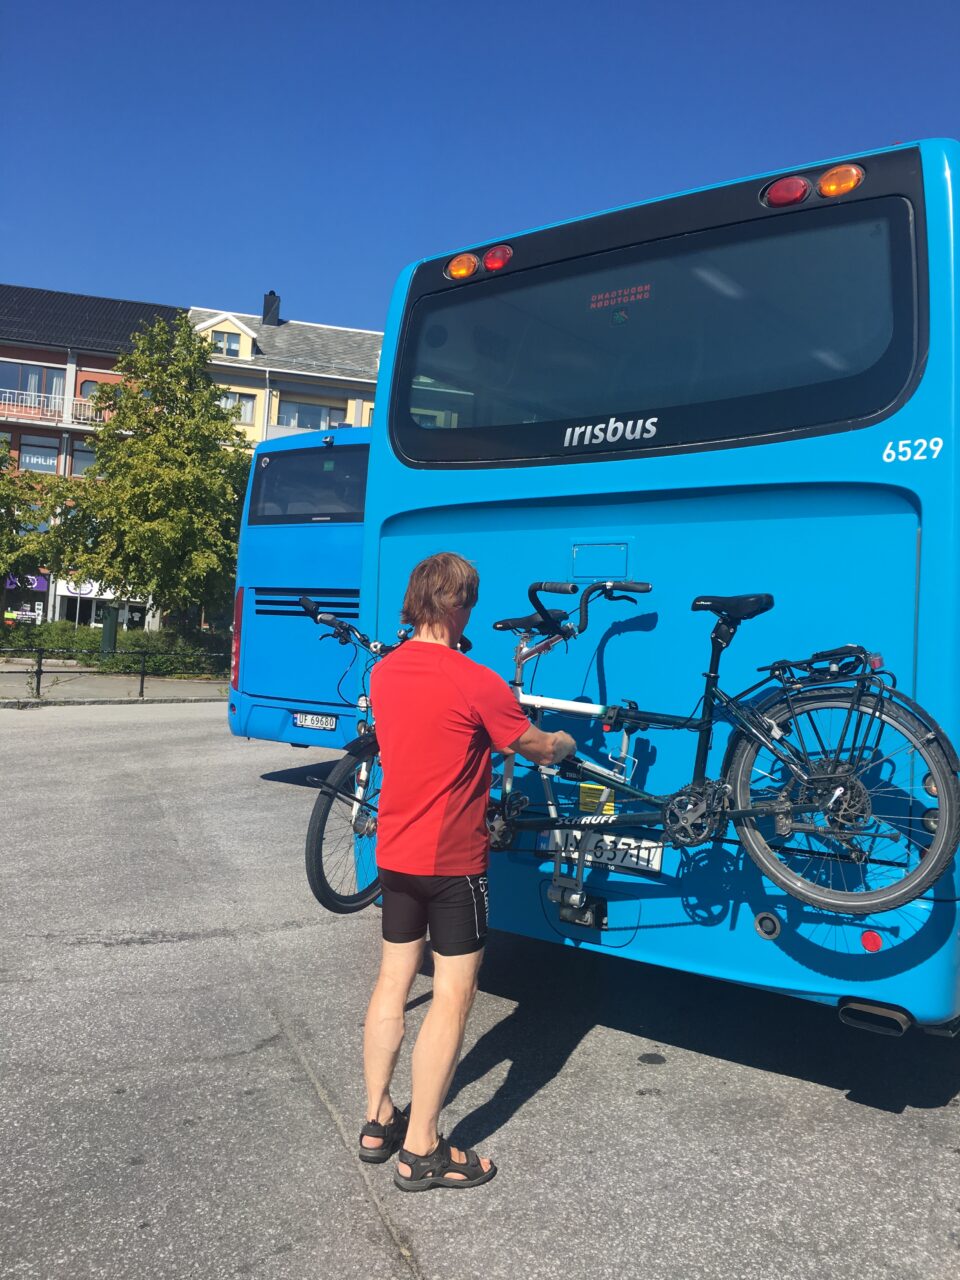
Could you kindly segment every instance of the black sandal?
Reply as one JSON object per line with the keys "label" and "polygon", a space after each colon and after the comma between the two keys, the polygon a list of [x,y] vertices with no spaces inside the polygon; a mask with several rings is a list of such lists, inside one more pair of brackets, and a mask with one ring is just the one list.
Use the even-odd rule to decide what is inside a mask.
{"label": "black sandal", "polygon": [[[426,1190],[436,1187],[463,1189],[476,1186],[491,1180],[496,1173],[496,1166],[491,1163],[490,1169],[484,1170],[476,1151],[469,1149],[464,1152],[465,1162],[452,1159],[450,1142],[441,1135],[434,1150],[426,1155],[417,1155],[400,1148],[397,1161],[407,1164],[411,1170],[410,1176],[404,1176],[397,1169],[394,1174],[395,1185],[401,1190],[413,1192]],[[449,1177],[458,1173],[460,1177]]]}
{"label": "black sandal", "polygon": [[[383,1125],[375,1121],[365,1123],[360,1132],[360,1142],[359,1157],[362,1161],[370,1163],[385,1163],[400,1148],[405,1137],[409,1118],[409,1107],[399,1111],[394,1105],[394,1112],[390,1121]],[[365,1147],[362,1141],[364,1137],[382,1139],[381,1147],[371,1148]]]}

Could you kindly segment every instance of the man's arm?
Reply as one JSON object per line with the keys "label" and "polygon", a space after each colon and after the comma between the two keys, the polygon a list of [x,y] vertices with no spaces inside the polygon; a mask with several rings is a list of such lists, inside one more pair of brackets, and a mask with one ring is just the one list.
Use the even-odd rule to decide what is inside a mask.
{"label": "man's arm", "polygon": [[557,764],[576,751],[576,743],[570,735],[564,732],[545,732],[531,725],[517,740],[510,744],[510,751],[518,753],[536,764],[543,765]]}

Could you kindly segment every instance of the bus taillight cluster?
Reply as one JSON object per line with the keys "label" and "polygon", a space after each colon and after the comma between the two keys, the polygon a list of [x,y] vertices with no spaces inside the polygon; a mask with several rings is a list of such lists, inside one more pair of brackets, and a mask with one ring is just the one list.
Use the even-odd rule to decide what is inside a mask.
{"label": "bus taillight cluster", "polygon": [[[778,208],[801,203],[806,200],[814,188],[810,180],[800,174],[776,179],[761,191],[761,201],[769,207]],[[860,185],[864,178],[864,171],[859,165],[846,163],[834,166],[820,176],[816,184],[817,194],[828,199],[846,195]]]}
{"label": "bus taillight cluster", "polygon": [[450,280],[468,279],[480,272],[481,268],[489,272],[497,272],[507,266],[513,255],[513,250],[509,245],[499,244],[488,249],[480,256],[471,252],[459,253],[446,264],[445,273]]}

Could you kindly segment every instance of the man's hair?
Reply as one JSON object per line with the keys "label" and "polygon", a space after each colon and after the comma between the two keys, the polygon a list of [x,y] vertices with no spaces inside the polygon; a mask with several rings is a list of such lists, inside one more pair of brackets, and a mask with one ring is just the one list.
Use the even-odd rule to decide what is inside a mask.
{"label": "man's hair", "polygon": [[478,599],[479,576],[475,567],[457,553],[441,552],[429,557],[417,564],[410,575],[401,612],[401,620],[417,629],[439,625],[459,607],[472,607]]}

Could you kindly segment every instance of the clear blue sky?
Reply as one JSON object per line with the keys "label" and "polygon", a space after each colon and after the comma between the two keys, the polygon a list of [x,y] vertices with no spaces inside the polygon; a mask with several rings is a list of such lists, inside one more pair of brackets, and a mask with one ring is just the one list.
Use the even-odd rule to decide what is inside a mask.
{"label": "clear blue sky", "polygon": [[280,292],[284,317],[367,328],[382,328],[390,290],[400,267],[414,258],[627,202],[925,136],[960,136],[960,4],[955,0],[809,0],[785,2],[602,0],[488,0],[476,6],[418,0],[325,3],[307,0],[168,1],[154,6],[119,0],[6,4],[0,23],[4,60],[0,106],[4,192],[0,207],[0,281],[151,301],[257,312],[266,289]]}

